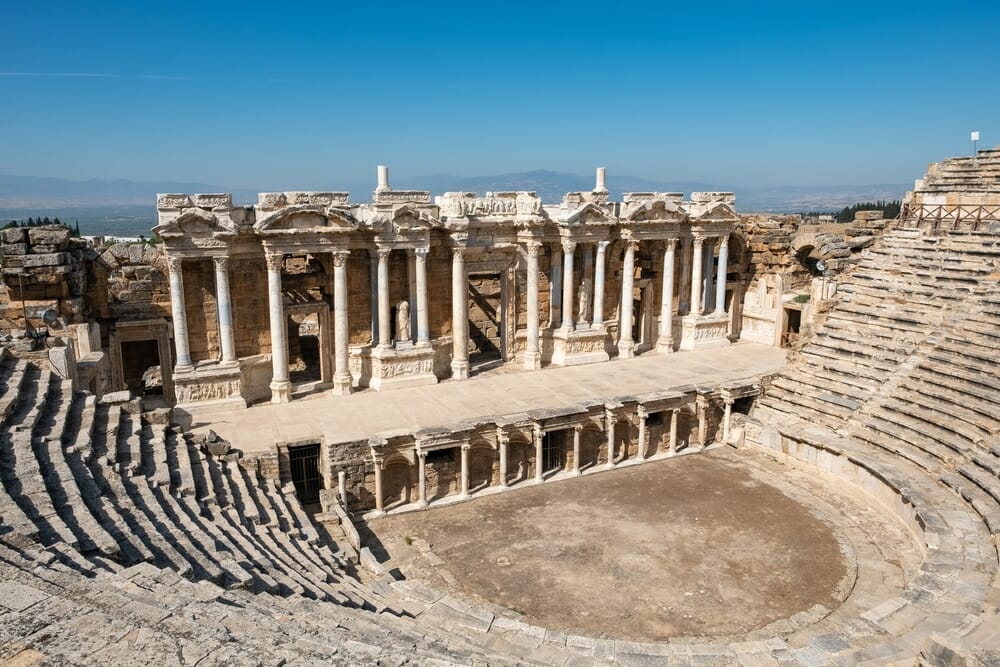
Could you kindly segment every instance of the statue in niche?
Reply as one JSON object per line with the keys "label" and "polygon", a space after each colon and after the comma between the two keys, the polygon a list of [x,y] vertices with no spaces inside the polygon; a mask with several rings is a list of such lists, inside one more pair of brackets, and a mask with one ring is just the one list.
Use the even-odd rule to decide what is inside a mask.
{"label": "statue in niche", "polygon": [[582,323],[588,321],[589,299],[589,281],[585,280],[581,282],[578,291],[578,314],[577,321]]}
{"label": "statue in niche", "polygon": [[396,337],[397,341],[407,342],[411,341],[410,330],[409,303],[405,300],[401,300],[397,305],[396,314]]}

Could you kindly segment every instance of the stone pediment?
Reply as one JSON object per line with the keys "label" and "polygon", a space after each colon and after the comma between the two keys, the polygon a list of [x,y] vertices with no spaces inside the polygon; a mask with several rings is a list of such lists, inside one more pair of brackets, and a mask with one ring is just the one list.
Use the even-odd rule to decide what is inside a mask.
{"label": "stone pediment", "polygon": [[257,232],[267,235],[348,232],[358,228],[357,220],[347,211],[333,206],[329,207],[318,204],[302,204],[283,207],[258,220],[254,227]]}
{"label": "stone pediment", "polygon": [[679,222],[684,220],[686,214],[675,200],[657,197],[654,194],[652,198],[626,205],[625,209],[622,214],[622,218],[634,222]]}
{"label": "stone pediment", "polygon": [[226,234],[235,233],[235,230],[224,224],[214,212],[201,208],[188,208],[175,217],[162,222],[152,230],[162,238],[168,239],[173,238],[214,236],[221,233]]}
{"label": "stone pediment", "polygon": [[593,203],[589,202],[574,210],[567,212],[560,216],[559,221],[560,223],[572,225],[585,225],[589,224],[602,225],[614,224],[617,220],[601,207]]}
{"label": "stone pediment", "polygon": [[730,222],[737,221],[739,217],[732,205],[728,203],[720,201],[701,204],[692,204],[688,209],[688,214],[692,220],[699,221],[717,221]]}

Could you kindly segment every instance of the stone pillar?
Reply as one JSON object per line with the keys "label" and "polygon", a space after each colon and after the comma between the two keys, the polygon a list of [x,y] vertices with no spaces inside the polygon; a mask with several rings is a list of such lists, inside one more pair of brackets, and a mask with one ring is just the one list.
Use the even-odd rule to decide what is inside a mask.
{"label": "stone pillar", "polygon": [[177,358],[175,367],[175,371],[186,370],[190,369],[193,365],[189,346],[182,269],[182,259],[179,257],[167,256],[169,279],[169,284],[175,345]]}
{"label": "stone pillar", "polygon": [[703,305],[702,313],[708,314],[714,307],[714,276],[713,267],[715,239],[713,237],[704,247],[704,256],[702,268],[704,279],[704,291],[702,295]]}
{"label": "stone pillar", "polygon": [[643,462],[645,459],[647,432],[647,421],[648,413],[644,407],[639,406],[637,410],[638,426],[638,445],[636,459]]}
{"label": "stone pillar", "polygon": [[505,488],[508,487],[508,451],[509,441],[507,436],[499,428],[497,434],[499,454],[499,464],[500,486]]}
{"label": "stone pillar", "polygon": [[581,474],[580,462],[581,452],[581,436],[583,427],[577,424],[573,429],[574,433],[573,438],[574,457],[573,472],[576,476]]}
{"label": "stone pillar", "polygon": [[341,469],[338,473],[338,488],[340,500],[344,508],[346,509],[348,505],[348,500],[346,482],[346,472]]}
{"label": "stone pillar", "polygon": [[383,474],[384,459],[377,457],[374,460],[374,477],[375,487],[374,492],[375,498],[376,512],[380,514],[384,514],[383,487],[382,473]]}
{"label": "stone pillar", "polygon": [[615,417],[610,411],[606,411],[605,418],[606,424],[607,446],[607,467],[611,468],[615,466],[614,459]]}
{"label": "stone pillar", "polygon": [[[582,251],[583,267],[581,283],[584,289],[589,291],[588,297],[592,297],[593,287],[594,259],[591,244],[581,244]],[[577,324],[577,329],[590,329],[592,318],[591,309],[588,307],[584,312],[578,313]]]}
{"label": "stone pillar", "polygon": [[657,344],[657,351],[663,353],[671,353],[675,350],[672,331],[673,321],[673,302],[675,263],[675,255],[676,239],[667,239],[663,263],[662,290],[660,316],[660,329]]}
{"label": "stone pillar", "polygon": [[634,344],[632,335],[634,276],[634,268],[635,252],[639,243],[635,241],[626,241],[625,252],[623,266],[618,348],[620,360],[634,357]]}
{"label": "stone pillar", "polygon": [[730,397],[725,397],[724,402],[723,435],[723,443],[727,442],[730,434],[732,406],[734,402],[734,399]]}
{"label": "stone pillar", "polygon": [[716,315],[725,313],[725,301],[727,277],[728,249],[729,236],[722,236],[720,242],[718,273],[716,287],[715,310]]}
{"label": "stone pillar", "polygon": [[429,321],[426,268],[429,248],[418,248],[414,250],[415,256],[416,289],[417,333],[417,345],[425,347],[430,345],[429,334]]}
{"label": "stone pillar", "polygon": [[602,241],[597,244],[594,281],[593,308],[592,322],[594,329],[603,326],[604,295],[605,279],[606,249],[609,243],[608,241]]}
{"label": "stone pillar", "polygon": [[670,432],[669,439],[669,451],[672,453],[676,453],[677,447],[677,439],[678,421],[680,409],[675,407],[671,412]]}
{"label": "stone pillar", "polygon": [[340,395],[350,394],[352,387],[352,378],[349,359],[348,303],[347,262],[351,252],[345,251],[333,251],[334,281],[334,358],[335,366],[333,382],[333,393]]}
{"label": "stone pillar", "polygon": [[272,379],[270,386],[272,393],[271,403],[285,403],[290,400],[291,384],[289,380],[287,331],[284,312],[281,279],[283,257],[282,253],[266,253],[267,269],[272,367]]}
{"label": "stone pillar", "polygon": [[560,320],[561,314],[562,268],[562,254],[561,245],[557,244],[553,247],[551,259],[550,274],[550,303],[549,328],[556,328],[556,322]]}
{"label": "stone pillar", "polygon": [[378,289],[378,257],[377,252],[369,249],[370,295],[371,331],[372,332],[371,345],[377,345],[380,339],[379,330]]}
{"label": "stone pillar", "polygon": [[419,493],[418,503],[419,507],[424,508],[428,505],[426,490],[426,460],[427,452],[421,449],[417,449],[418,473],[418,495]]}
{"label": "stone pillar", "polygon": [[470,444],[463,444],[461,447],[461,485],[460,496],[466,499],[469,495],[469,456]]}
{"label": "stone pillar", "polygon": [[468,378],[468,344],[467,340],[468,322],[467,306],[468,288],[464,260],[464,248],[452,248],[453,259],[452,266],[452,323],[453,351],[451,365],[452,379],[463,380]]}
{"label": "stone pillar", "polygon": [[694,240],[694,245],[692,255],[691,287],[690,306],[690,314],[699,315],[702,313],[701,295],[702,279],[703,237],[697,236]]}
{"label": "stone pillar", "polygon": [[698,423],[698,429],[697,433],[698,443],[700,447],[705,447],[707,438],[707,416],[706,412],[707,404],[707,399],[702,396],[698,396],[696,400]]}
{"label": "stone pillar", "polygon": [[538,370],[541,366],[541,358],[539,344],[539,316],[538,293],[538,254],[541,243],[531,241],[527,243],[527,259],[526,263],[527,281],[527,319],[526,346],[523,363],[525,370]]}
{"label": "stone pillar", "polygon": [[221,364],[233,365],[237,363],[234,332],[232,318],[232,312],[231,297],[228,276],[228,264],[229,258],[225,256],[213,257],[215,269],[216,292],[220,342],[222,355]]}
{"label": "stone pillar", "polygon": [[417,322],[418,310],[417,299],[418,287],[416,281],[416,258],[415,249],[410,249],[407,253],[407,269],[408,299],[410,335],[410,340],[413,341],[417,335],[418,324]]}
{"label": "stone pillar", "polygon": [[692,274],[691,260],[691,244],[690,239],[685,238],[681,240],[681,265],[680,276],[678,314],[690,314],[690,304],[689,300],[691,291],[690,283]]}
{"label": "stone pillar", "polygon": [[389,259],[391,250],[379,248],[377,252],[378,256],[378,327],[379,333],[378,346],[384,348],[392,347],[391,330],[391,317],[389,287]]}
{"label": "stone pillar", "polygon": [[541,428],[537,424],[534,430],[535,452],[536,456],[535,477],[536,482],[543,482],[543,433]]}
{"label": "stone pillar", "polygon": [[563,275],[562,318],[562,328],[570,332],[574,327],[573,320],[574,254],[576,245],[575,241],[563,240],[562,245],[564,262],[563,263]]}

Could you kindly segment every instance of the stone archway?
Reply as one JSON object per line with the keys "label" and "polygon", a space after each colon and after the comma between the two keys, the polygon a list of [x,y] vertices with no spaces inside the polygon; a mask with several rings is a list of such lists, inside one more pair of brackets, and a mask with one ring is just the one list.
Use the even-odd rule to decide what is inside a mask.
{"label": "stone archway", "polygon": [[534,446],[527,441],[511,439],[508,445],[507,476],[508,483],[515,483],[529,480],[532,473],[532,463],[534,455]]}
{"label": "stone archway", "polygon": [[495,451],[489,446],[482,445],[471,447],[468,454],[469,458],[469,491],[473,492],[491,486],[495,483],[494,474],[497,460]]}
{"label": "stone archway", "polygon": [[382,475],[382,487],[384,508],[389,509],[410,503],[416,498],[416,492],[414,487],[412,466],[404,459],[395,458],[386,462]]}
{"label": "stone archway", "polygon": [[582,470],[597,466],[600,460],[601,450],[606,442],[606,436],[604,432],[594,425],[583,429],[580,435],[581,440],[580,447],[580,463],[579,468]]}

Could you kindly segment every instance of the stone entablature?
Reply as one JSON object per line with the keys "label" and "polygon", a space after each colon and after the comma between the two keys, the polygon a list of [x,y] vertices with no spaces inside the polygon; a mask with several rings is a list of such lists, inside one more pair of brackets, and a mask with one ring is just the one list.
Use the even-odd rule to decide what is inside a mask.
{"label": "stone entablature", "polygon": [[[266,271],[272,401],[290,401],[288,303],[296,303],[296,313],[317,312],[323,350],[333,350],[333,390],[347,394],[364,378],[364,385],[378,390],[439,381],[441,342],[451,339],[450,376],[456,379],[468,378],[470,346],[499,345],[501,360],[537,369],[544,363],[567,365],[625,358],[649,348],[664,352],[729,342],[726,305],[728,239],[737,221],[732,193],[694,193],[689,203],[678,193],[630,193],[623,202],[610,202],[601,169],[593,192],[568,193],[559,205],[545,206],[534,192],[446,193],[432,201],[428,192],[391,190],[383,167],[370,204],[351,203],[346,192],[261,192],[256,205],[236,207],[228,194],[158,196],[159,225],[153,230],[163,239],[168,265],[177,368],[181,380],[201,359],[192,358],[187,318],[194,315],[184,285],[185,263],[209,261],[214,265],[216,311],[207,333],[216,339],[220,365],[237,367],[234,321],[255,323],[259,319],[242,312],[244,297],[260,303]],[[261,279],[247,295],[229,293],[229,262],[237,260],[260,267]],[[499,304],[470,292],[470,281],[498,280]],[[470,306],[488,313],[474,333],[469,330]],[[233,393],[232,377],[227,386],[186,395]],[[291,257],[298,266],[313,267],[312,279],[290,269]],[[358,354],[358,347],[367,337],[369,353]],[[365,300],[370,311],[358,319]],[[684,323],[675,337],[674,322]],[[654,293],[667,294],[655,304]],[[638,289],[639,308],[632,306]],[[241,387],[242,395],[257,393]]]}

